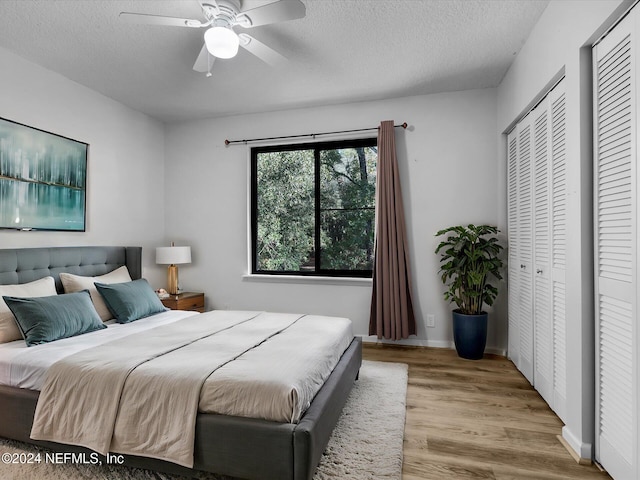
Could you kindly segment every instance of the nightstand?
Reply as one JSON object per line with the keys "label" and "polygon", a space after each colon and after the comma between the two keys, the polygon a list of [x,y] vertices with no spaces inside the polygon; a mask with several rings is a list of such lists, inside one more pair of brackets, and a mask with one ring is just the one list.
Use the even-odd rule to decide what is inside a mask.
{"label": "nightstand", "polygon": [[197,311],[203,313],[204,311],[204,293],[198,292],[183,292],[176,295],[171,295],[167,298],[161,300],[164,306],[173,310],[180,310]]}

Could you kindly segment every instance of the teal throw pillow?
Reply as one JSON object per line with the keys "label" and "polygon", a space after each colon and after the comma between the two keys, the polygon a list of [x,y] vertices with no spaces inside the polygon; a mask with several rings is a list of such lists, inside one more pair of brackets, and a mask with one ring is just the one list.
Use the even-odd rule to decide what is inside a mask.
{"label": "teal throw pillow", "polygon": [[103,297],[108,308],[115,318],[118,323],[127,323],[162,312],[167,310],[162,303],[152,288],[145,279],[139,279],[134,281],[114,284],[105,284],[96,282],[95,285],[98,291]]}
{"label": "teal throw pillow", "polygon": [[33,297],[29,298],[2,296],[5,302],[14,315],[27,346],[31,346],[50,342],[106,328],[94,308],[88,289],[74,293],[41,297]]}

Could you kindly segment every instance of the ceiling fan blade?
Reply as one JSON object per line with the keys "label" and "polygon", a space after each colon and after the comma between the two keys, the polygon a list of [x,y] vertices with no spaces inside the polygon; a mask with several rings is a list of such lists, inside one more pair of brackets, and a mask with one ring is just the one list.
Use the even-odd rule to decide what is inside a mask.
{"label": "ceiling fan blade", "polygon": [[306,13],[306,6],[299,0],[280,0],[272,3],[242,12],[236,17],[238,25],[245,28],[249,28],[262,25],[303,18]]}
{"label": "ceiling fan blade", "polygon": [[205,45],[204,44],[194,64],[193,69],[198,72],[205,73],[210,73],[211,67],[215,60],[214,56],[210,55]]}
{"label": "ceiling fan blade", "polygon": [[274,67],[282,65],[288,61],[284,56],[247,34],[241,33],[239,36],[241,41],[239,45],[269,65]]}
{"label": "ceiling fan blade", "polygon": [[131,23],[152,25],[167,26],[189,27],[194,28],[198,28],[208,25],[202,23],[198,20],[162,16],[156,15],[125,12],[121,12],[118,17],[124,21]]}

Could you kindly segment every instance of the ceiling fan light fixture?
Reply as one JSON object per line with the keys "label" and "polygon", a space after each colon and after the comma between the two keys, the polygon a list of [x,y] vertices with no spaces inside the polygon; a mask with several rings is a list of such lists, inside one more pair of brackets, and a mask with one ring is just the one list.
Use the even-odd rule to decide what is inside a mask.
{"label": "ceiling fan light fixture", "polygon": [[231,29],[226,27],[216,26],[207,30],[204,35],[205,44],[210,54],[218,58],[227,59],[232,58],[237,54],[240,41],[238,35]]}

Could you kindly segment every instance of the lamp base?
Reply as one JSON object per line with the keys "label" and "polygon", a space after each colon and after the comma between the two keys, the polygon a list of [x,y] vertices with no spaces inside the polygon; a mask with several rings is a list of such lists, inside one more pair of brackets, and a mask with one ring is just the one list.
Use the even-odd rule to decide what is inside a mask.
{"label": "lamp base", "polygon": [[168,266],[167,272],[168,278],[167,276],[168,285],[167,290],[169,294],[174,295],[178,295],[178,268],[176,264],[172,264]]}

